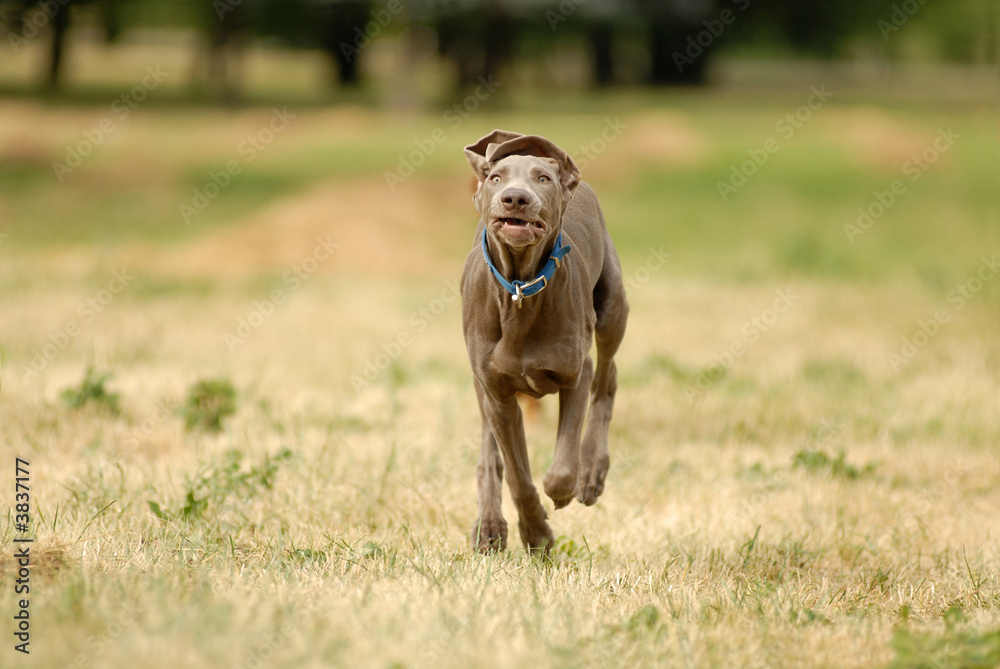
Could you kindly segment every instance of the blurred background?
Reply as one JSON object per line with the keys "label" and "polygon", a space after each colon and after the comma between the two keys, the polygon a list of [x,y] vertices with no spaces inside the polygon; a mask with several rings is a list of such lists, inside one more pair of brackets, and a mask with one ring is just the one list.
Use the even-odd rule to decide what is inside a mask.
{"label": "blurred background", "polygon": [[[347,287],[360,276],[384,280],[396,299],[385,311],[351,314],[355,325],[373,319],[373,342],[353,342],[335,368],[344,387],[412,311],[438,293],[442,280],[458,277],[477,217],[468,198],[473,184],[460,149],[496,127],[547,135],[571,153],[599,195],[628,272],[644,271],[654,249],[672,256],[657,268],[648,295],[670,290],[672,278],[764,285],[787,280],[835,280],[833,292],[856,284],[905,285],[932,301],[977,267],[982,252],[998,243],[998,6],[987,0],[843,0],[809,4],[790,0],[440,0],[0,0],[0,247],[11,305],[22,298],[25,311],[1,344],[9,370],[35,360],[49,333],[61,330],[79,300],[104,286],[114,265],[136,270],[138,277],[107,311],[164,295],[236,302],[232,323],[329,235],[341,251],[314,269],[334,285]],[[60,361],[115,358],[115,348],[94,343],[119,334],[99,316],[54,357]],[[211,349],[228,353],[220,326],[204,329]],[[36,391],[51,394],[47,361]],[[205,356],[226,371],[231,358]],[[694,361],[710,359],[712,347],[691,355]]]}
{"label": "blurred background", "polygon": [[988,0],[963,0],[927,4],[925,0],[848,0],[804,4],[789,0],[518,0],[511,2],[480,0],[158,0],[2,0],[0,22],[7,42],[0,72],[4,94],[25,94],[45,88],[76,92],[127,83],[138,61],[154,59],[177,72],[170,85],[174,97],[192,100],[253,101],[267,96],[330,103],[352,98],[399,107],[419,105],[451,88],[472,86],[480,76],[501,76],[521,86],[568,89],[620,86],[719,85],[787,81],[800,71],[804,62],[832,64],[855,85],[883,86],[894,66],[903,73],[926,72],[930,65],[953,74],[996,64],[996,5]]}

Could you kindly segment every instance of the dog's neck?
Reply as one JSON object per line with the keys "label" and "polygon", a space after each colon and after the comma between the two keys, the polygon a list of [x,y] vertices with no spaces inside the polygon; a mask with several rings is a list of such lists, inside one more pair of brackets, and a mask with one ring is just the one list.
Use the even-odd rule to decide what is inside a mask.
{"label": "dog's neck", "polygon": [[508,281],[518,280],[524,282],[531,281],[540,274],[554,248],[558,233],[558,229],[554,235],[540,243],[524,247],[511,247],[487,231],[487,244],[490,256],[495,266]]}

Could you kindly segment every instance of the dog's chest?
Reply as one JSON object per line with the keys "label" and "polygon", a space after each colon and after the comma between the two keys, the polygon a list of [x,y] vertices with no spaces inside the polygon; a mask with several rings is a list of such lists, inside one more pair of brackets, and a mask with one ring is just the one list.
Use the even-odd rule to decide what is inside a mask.
{"label": "dog's chest", "polygon": [[565,333],[561,336],[553,337],[551,332],[545,339],[503,337],[494,349],[491,362],[493,369],[513,381],[518,391],[533,395],[542,395],[554,393],[565,387],[575,387],[590,346],[591,334],[588,338],[581,331],[574,334]]}

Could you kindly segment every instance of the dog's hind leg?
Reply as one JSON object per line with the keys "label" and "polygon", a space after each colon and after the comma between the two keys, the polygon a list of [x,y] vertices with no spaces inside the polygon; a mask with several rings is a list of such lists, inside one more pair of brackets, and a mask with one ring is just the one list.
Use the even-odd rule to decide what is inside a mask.
{"label": "dog's hind leg", "polygon": [[591,389],[591,402],[587,428],[580,448],[580,464],[577,497],[580,502],[589,506],[594,504],[603,492],[606,478],[610,465],[610,456],[608,443],[609,429],[617,387],[617,373],[614,357],[624,337],[629,309],[622,279],[621,268],[615,251],[608,238],[603,270],[594,291],[594,302],[597,318],[595,333],[598,359]]}

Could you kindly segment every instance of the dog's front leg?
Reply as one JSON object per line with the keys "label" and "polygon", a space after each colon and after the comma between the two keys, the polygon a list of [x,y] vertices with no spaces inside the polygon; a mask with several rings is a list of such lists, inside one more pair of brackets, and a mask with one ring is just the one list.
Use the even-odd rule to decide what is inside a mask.
{"label": "dog's front leg", "polygon": [[555,541],[546,520],[547,515],[532,480],[526,445],[521,411],[513,394],[503,397],[482,393],[481,403],[488,426],[503,456],[509,489],[519,515],[518,526],[522,540],[530,552],[546,552]]}
{"label": "dog's front leg", "polygon": [[588,405],[591,384],[593,379],[593,366],[591,358],[586,356],[576,387],[561,389],[559,396],[559,419],[556,446],[552,463],[543,481],[543,487],[546,493],[553,501],[556,509],[563,508],[571,502],[577,489],[579,474],[581,436]]}
{"label": "dog's front leg", "polygon": [[501,503],[502,499],[502,481],[504,466],[499,453],[497,442],[488,423],[484,406],[484,394],[481,384],[476,379],[475,386],[482,419],[482,446],[477,471],[478,508],[479,516],[473,527],[471,536],[472,544],[479,552],[487,552],[505,549],[508,535],[507,524],[502,515]]}

